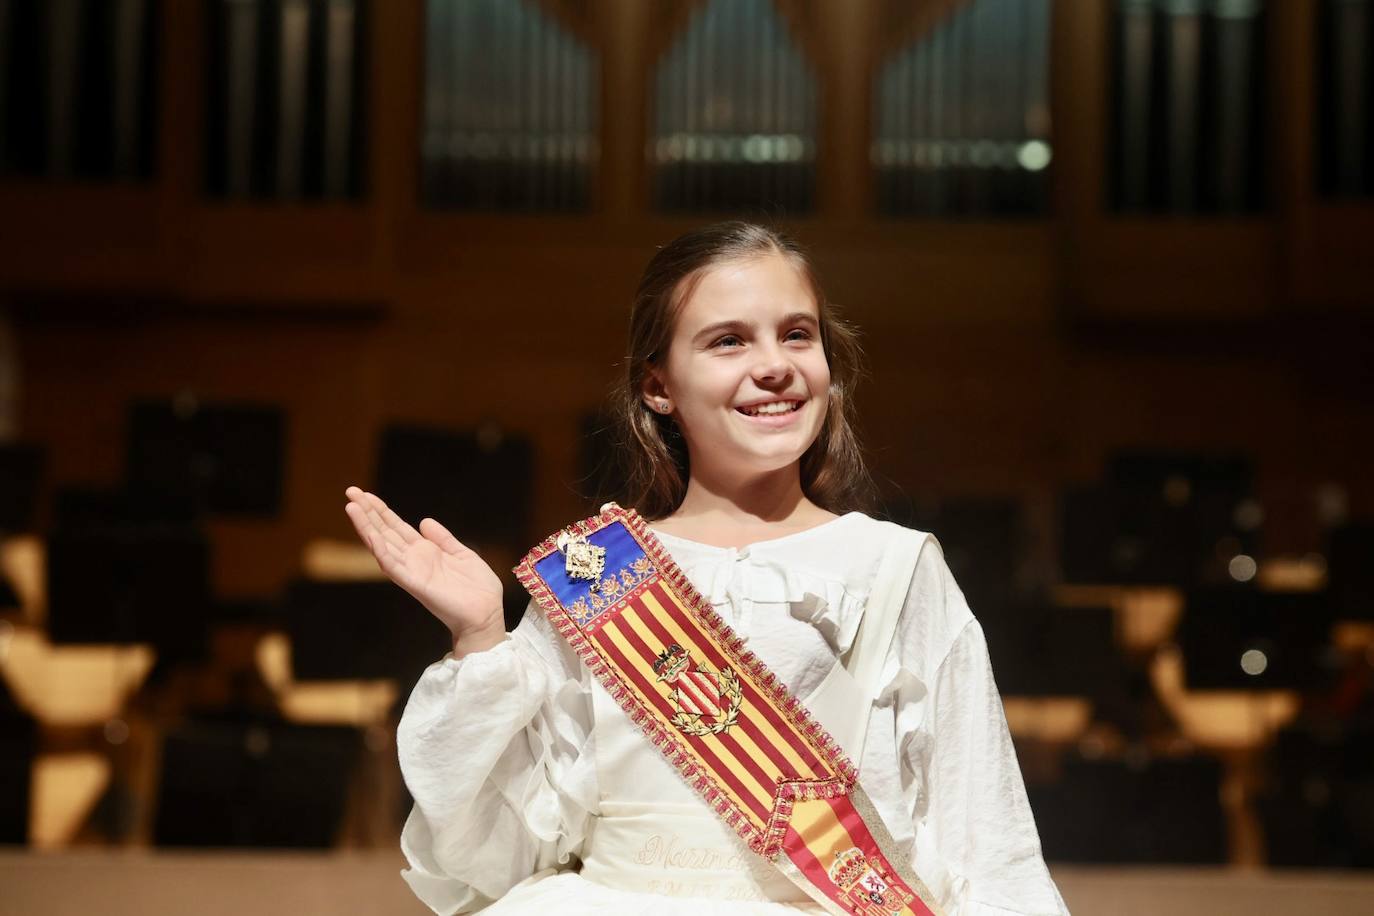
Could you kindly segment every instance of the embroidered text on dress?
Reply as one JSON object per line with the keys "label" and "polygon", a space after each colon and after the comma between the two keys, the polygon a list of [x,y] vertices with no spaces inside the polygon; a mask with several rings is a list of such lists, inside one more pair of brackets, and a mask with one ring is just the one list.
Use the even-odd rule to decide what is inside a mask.
{"label": "embroidered text on dress", "polygon": [[734,885],[723,887],[717,882],[688,882],[655,879],[648,882],[648,892],[677,898],[698,897],[745,901],[764,901],[769,899],[762,891],[756,888]]}
{"label": "embroidered text on dress", "polygon": [[663,836],[655,833],[648,838],[635,856],[635,861],[641,865],[680,869],[750,871],[753,855],[746,850],[722,850],[718,848],[687,846],[678,835]]}

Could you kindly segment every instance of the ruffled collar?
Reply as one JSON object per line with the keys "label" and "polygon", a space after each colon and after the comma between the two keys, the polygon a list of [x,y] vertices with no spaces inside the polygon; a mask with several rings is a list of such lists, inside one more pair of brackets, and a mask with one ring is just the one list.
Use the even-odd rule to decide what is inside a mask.
{"label": "ruffled collar", "polygon": [[838,657],[851,646],[869,590],[872,568],[865,540],[858,532],[875,521],[862,512],[852,511],[811,528],[737,548],[710,545],[648,527],[658,537],[693,584],[747,642],[752,629],[754,604],[786,604],[792,616],[815,626]]}

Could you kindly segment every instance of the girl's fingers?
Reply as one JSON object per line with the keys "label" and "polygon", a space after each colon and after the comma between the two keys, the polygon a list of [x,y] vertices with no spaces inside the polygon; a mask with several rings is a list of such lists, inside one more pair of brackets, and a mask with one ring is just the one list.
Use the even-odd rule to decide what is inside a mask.
{"label": "girl's fingers", "polygon": [[356,505],[364,514],[372,526],[394,543],[403,546],[418,539],[418,533],[391,510],[376,496],[355,486],[349,486],[345,492],[350,501],[349,505]]}
{"label": "girl's fingers", "polygon": [[[345,506],[345,511],[364,543],[371,552],[383,572],[403,587],[407,586],[411,577],[405,561],[407,543],[403,538],[403,534],[392,525],[388,524],[370,500],[366,499],[369,494],[355,487],[350,487],[345,491],[351,501]],[[417,539],[419,534],[410,529]],[[394,513],[390,513],[393,518],[399,520]]]}
{"label": "girl's fingers", "polygon": [[425,538],[433,543],[446,553],[453,555],[458,554],[466,550],[465,546],[457,540],[447,528],[435,519],[428,517],[420,521],[420,531]]}
{"label": "girl's fingers", "polygon": [[367,540],[367,545],[372,552],[381,570],[391,579],[404,587],[408,585],[408,571],[405,564],[404,551],[384,538],[374,533],[369,533]]}
{"label": "girl's fingers", "polygon": [[352,522],[360,537],[379,563],[402,557],[404,544],[396,544],[399,539],[395,534],[388,535],[386,531],[377,526],[375,514],[364,508],[359,503],[349,503],[345,508],[346,513]]}
{"label": "girl's fingers", "polygon": [[364,491],[363,495],[384,524],[401,538],[402,544],[409,543],[419,538],[420,534],[386,505],[384,501],[374,494]]}
{"label": "girl's fingers", "polygon": [[375,509],[370,506],[364,509],[372,527],[382,539],[399,547],[404,547],[407,542],[401,534],[388,525]]}
{"label": "girl's fingers", "polygon": [[369,534],[369,545],[379,560],[385,558],[403,564],[405,555],[404,545],[397,545],[391,536],[372,530]]}
{"label": "girl's fingers", "polygon": [[370,549],[371,545],[369,533],[373,527],[364,508],[357,503],[351,502],[345,506],[345,512],[353,525],[359,537]]}
{"label": "girl's fingers", "polygon": [[374,556],[380,569],[390,578],[399,584],[404,576],[404,567],[394,552],[394,548],[382,541],[382,547],[372,546]]}

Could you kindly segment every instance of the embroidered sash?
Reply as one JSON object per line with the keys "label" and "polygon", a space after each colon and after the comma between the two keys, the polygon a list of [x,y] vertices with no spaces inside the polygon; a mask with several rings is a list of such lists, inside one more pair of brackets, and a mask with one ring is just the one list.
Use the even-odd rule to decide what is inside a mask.
{"label": "embroidered sash", "polygon": [[733,632],[685,576],[636,511],[607,502],[598,515],[579,521],[535,546],[514,569],[520,581],[600,683],[683,777],[754,852],[768,859],[830,913],[854,916],[938,916],[941,912],[931,893],[900,854],[874,807],[858,785],[856,769],[830,735]]}

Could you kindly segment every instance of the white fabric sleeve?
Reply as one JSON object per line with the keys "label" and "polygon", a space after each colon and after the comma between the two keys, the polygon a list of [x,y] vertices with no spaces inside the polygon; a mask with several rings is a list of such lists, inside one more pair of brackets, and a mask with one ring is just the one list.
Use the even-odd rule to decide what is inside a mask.
{"label": "white fabric sleeve", "polygon": [[531,600],[521,624],[498,646],[454,660],[451,653],[427,668],[414,687],[398,727],[399,767],[415,802],[402,832],[401,847],[410,867],[401,873],[416,895],[437,914],[471,912],[487,905],[539,869],[564,864],[580,851],[597,795],[590,689],[583,666]]}
{"label": "white fabric sleeve", "polygon": [[975,618],[945,561],[941,547],[933,538],[924,547],[906,601],[883,693],[893,705],[902,797],[915,831],[914,866],[952,916],[1060,916],[1069,912],[1047,868],[980,623]]}
{"label": "white fabric sleeve", "polygon": [[952,910],[962,916],[1057,916],[1069,913],[1047,869],[999,693],[996,688],[982,626],[974,618],[965,625],[936,674],[932,696],[933,722],[932,763],[929,774],[930,825],[945,862],[955,876]]}

